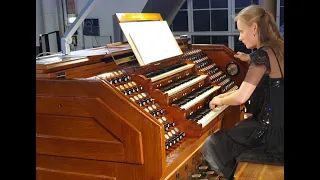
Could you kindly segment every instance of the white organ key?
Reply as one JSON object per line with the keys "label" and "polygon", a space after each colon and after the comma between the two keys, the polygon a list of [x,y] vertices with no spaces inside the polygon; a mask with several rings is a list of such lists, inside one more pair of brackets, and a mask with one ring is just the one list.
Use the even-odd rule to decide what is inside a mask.
{"label": "white organ key", "polygon": [[207,75],[202,75],[198,76],[198,77],[191,80],[176,87],[167,91],[164,92],[167,93],[169,97],[170,96],[171,96],[184,89],[195,84],[199,82],[207,77]]}
{"label": "white organ key", "polygon": [[170,76],[178,73],[191,68],[195,65],[193,64],[188,64],[184,66],[178,68],[164,73],[153,77],[149,79],[151,79],[151,82],[154,82]]}
{"label": "white organ key", "polygon": [[200,95],[198,96],[194,99],[188,102],[180,107],[181,109],[185,109],[186,110],[193,106],[195,104],[206,98],[208,96],[214,92],[221,87],[219,86],[215,86],[210,89],[206,91]]}
{"label": "white organ key", "polygon": [[208,124],[215,118],[224,110],[230,105],[221,105],[223,106],[219,106],[215,108],[216,109],[210,111],[209,113],[204,116],[199,120],[197,122],[198,124],[202,124],[202,128],[206,126]]}

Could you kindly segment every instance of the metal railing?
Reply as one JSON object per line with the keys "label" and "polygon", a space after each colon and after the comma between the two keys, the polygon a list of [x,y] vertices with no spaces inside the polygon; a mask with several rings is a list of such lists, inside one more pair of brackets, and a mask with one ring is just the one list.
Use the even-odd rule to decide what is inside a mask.
{"label": "metal railing", "polygon": [[[45,53],[49,53],[50,55],[50,49],[49,36],[50,34],[54,34],[56,35],[57,49],[59,53],[61,50],[61,42],[60,44],[61,39],[59,33],[59,31],[52,31],[54,32],[50,32],[45,34],[40,34],[39,37],[39,45],[40,43],[39,50],[39,55],[41,55]],[[44,50],[45,48],[45,52]]]}

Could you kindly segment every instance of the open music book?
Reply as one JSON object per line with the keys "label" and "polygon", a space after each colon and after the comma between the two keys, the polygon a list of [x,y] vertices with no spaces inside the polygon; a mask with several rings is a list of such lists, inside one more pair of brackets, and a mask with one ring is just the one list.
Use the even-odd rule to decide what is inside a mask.
{"label": "open music book", "polygon": [[141,22],[128,22],[120,23],[120,26],[138,61],[141,66],[155,62],[165,59],[181,55],[182,52],[166,21],[143,21]]}

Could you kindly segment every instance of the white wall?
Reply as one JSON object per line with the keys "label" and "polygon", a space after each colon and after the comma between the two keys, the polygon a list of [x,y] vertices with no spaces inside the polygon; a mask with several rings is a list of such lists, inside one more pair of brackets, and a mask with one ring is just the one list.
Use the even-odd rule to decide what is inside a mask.
{"label": "white wall", "polygon": [[[82,27],[79,28],[78,33],[78,49],[90,48],[94,46],[103,46],[109,42],[110,35],[114,40],[113,35],[113,22],[112,18],[115,13],[137,13],[141,12],[147,1],[148,0],[97,0],[97,1],[93,8],[86,18],[98,18],[100,27],[100,37],[83,36],[82,31]],[[76,12],[80,13],[82,9],[89,0],[75,0]]]}
{"label": "white wall", "polygon": [[[39,46],[39,35],[42,34],[50,33],[54,31],[58,31],[60,30],[58,17],[59,19],[58,9],[59,7],[57,2],[61,0],[36,0],[36,46]],[[56,35],[54,34],[50,34],[49,36],[50,52],[58,52]],[[44,47],[43,51],[46,51]]]}
{"label": "white wall", "polygon": [[[96,37],[86,36],[84,37],[82,33],[82,26],[78,30],[78,42],[77,49],[90,48],[94,46],[103,46],[109,42],[110,36],[114,39],[113,34],[113,22],[112,18],[115,13],[140,13],[147,2],[147,0],[97,0],[93,8],[86,18],[98,18],[100,26],[100,36]],[[62,36],[64,32],[61,23],[63,23],[61,19],[62,15],[61,3],[60,0],[36,0],[36,46],[39,46],[39,35],[47,33],[54,31],[60,31]],[[88,1],[89,0],[75,0],[76,13],[80,13],[81,11]],[[50,38],[50,44],[51,52],[57,52],[57,48],[55,36],[53,34]]]}
{"label": "white wall", "polygon": [[42,34],[43,32],[43,24],[42,9],[41,0],[36,0],[36,46],[39,46],[39,34]]}

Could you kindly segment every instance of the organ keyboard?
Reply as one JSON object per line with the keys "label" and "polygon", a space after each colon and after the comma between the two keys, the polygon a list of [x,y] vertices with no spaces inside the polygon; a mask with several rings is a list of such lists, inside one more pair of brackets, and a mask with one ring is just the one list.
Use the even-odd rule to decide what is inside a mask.
{"label": "organ keyboard", "polygon": [[[236,90],[244,79],[247,65],[233,58],[233,51],[222,45],[198,45],[190,44],[188,49],[183,49],[183,55],[143,66],[139,66],[128,44],[124,43],[116,43],[108,45],[110,53],[103,55],[99,54],[67,60],[57,60],[57,57],[43,57],[36,62],[37,73],[36,102],[36,123],[37,157],[36,164],[37,180],[64,179],[117,179],[121,180],[164,179],[192,179],[219,176],[203,165],[203,160],[199,150],[207,136],[219,130],[233,126],[240,118],[240,106],[220,106],[213,110],[209,110],[209,102],[215,96],[221,93]],[[178,45],[183,41],[189,41],[186,39],[177,39]],[[87,50],[97,52],[100,48]],[[160,16],[152,17],[161,19]]]}

